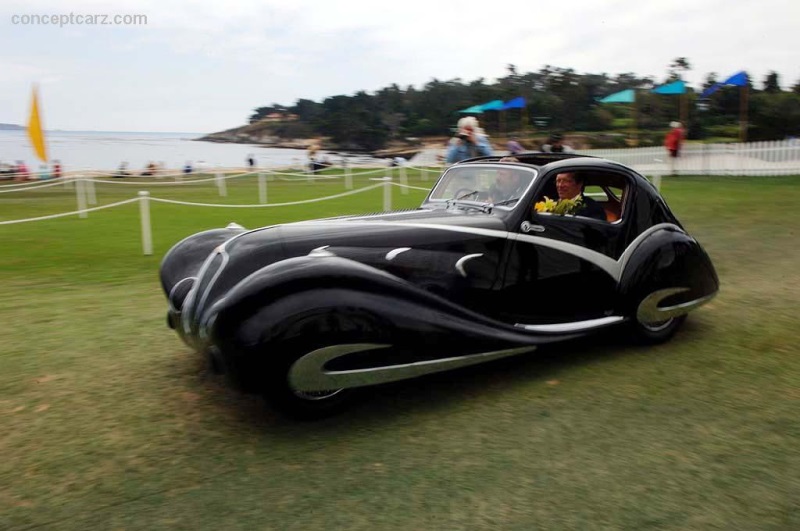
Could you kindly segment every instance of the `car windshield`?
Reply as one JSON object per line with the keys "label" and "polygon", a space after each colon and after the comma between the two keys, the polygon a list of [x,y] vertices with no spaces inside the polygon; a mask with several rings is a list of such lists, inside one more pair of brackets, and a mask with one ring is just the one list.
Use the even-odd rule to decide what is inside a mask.
{"label": "car windshield", "polygon": [[485,165],[471,164],[452,167],[444,174],[430,195],[429,201],[471,201],[491,203],[509,208],[513,208],[518,200],[522,197],[535,178],[538,172],[533,168],[527,168],[510,164],[498,164]]}

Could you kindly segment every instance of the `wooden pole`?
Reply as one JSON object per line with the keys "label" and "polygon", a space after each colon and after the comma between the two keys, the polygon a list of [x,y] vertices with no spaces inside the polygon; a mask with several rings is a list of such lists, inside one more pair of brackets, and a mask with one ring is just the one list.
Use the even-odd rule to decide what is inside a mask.
{"label": "wooden pole", "polygon": [[633,132],[634,147],[638,147],[638,103],[635,90],[634,91],[634,100],[632,108]]}
{"label": "wooden pole", "polygon": [[683,126],[684,130],[688,130],[688,91],[680,95],[680,120]]}
{"label": "wooden pole", "polygon": [[740,90],[740,129],[739,140],[743,143],[747,141],[748,110],[749,85],[744,85]]}

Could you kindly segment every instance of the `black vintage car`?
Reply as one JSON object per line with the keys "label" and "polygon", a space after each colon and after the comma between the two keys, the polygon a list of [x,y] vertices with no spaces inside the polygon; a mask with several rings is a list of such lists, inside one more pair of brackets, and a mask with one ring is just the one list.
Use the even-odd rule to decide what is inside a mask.
{"label": "black vintage car", "polygon": [[[237,225],[196,234],[175,245],[162,260],[161,281],[169,301],[168,322],[191,347],[208,355],[214,366],[246,390],[261,392],[281,408],[297,416],[321,416],[340,408],[358,388],[475,364],[534,350],[539,345],[573,338],[615,325],[619,335],[654,343],[670,339],[689,311],[710,300],[718,291],[718,279],[711,261],[696,240],[686,233],[655,188],[634,170],[610,161],[573,155],[532,153],[520,155],[511,163],[492,156],[464,161],[445,170],[419,209],[276,225],[248,231]],[[583,186],[583,200],[593,205],[594,217],[543,212],[546,198],[557,198],[556,179],[566,173]]]}

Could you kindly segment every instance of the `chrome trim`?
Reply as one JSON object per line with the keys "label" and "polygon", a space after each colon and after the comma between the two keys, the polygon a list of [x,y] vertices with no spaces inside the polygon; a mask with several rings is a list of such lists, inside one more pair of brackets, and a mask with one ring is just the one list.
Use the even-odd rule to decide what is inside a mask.
{"label": "chrome trim", "polygon": [[326,250],[331,246],[326,245],[311,250],[307,256],[319,257],[323,257],[336,256],[333,252]]}
{"label": "chrome trim", "polygon": [[467,255],[466,255],[459,259],[455,265],[455,269],[464,277],[468,276],[464,268],[464,264],[469,260],[483,256],[483,253],[476,253]]}
{"label": "chrome trim", "polygon": [[[198,277],[193,276],[191,277],[186,277],[177,282],[170,290],[168,297],[168,304],[170,309],[177,313],[181,313],[183,306],[179,311],[173,304],[172,298],[175,291],[181,284],[187,281],[191,280],[196,282]],[[187,295],[184,299],[184,306],[188,297],[188,291]]]}
{"label": "chrome trim", "polygon": [[348,354],[367,350],[391,347],[385,344],[344,344],[324,347],[308,353],[298,359],[290,368],[287,375],[290,388],[295,392],[310,392],[359,387],[391,382],[473,365],[531,351],[537,347],[531,346],[418,362],[361,369],[338,371],[327,371],[324,366],[328,362]]}
{"label": "chrome trim", "polygon": [[675,287],[655,291],[642,300],[637,309],[636,317],[639,322],[645,325],[652,325],[657,324],[669,319],[683,315],[696,308],[708,302],[716,296],[716,292],[710,295],[679,304],[662,308],[658,306],[661,301],[673,295],[689,291],[689,288],[683,287]]}
{"label": "chrome trim", "polygon": [[514,325],[530,331],[549,333],[562,333],[579,332],[607,326],[622,322],[626,319],[621,316],[611,316],[601,318],[583,321],[565,323],[545,324],[540,325],[524,324],[519,323]]}
{"label": "chrome trim", "polygon": [[388,261],[392,261],[395,257],[404,252],[411,250],[411,248],[409,247],[401,247],[403,248],[398,248],[388,252],[384,258]]}
{"label": "chrome trim", "polygon": [[[207,285],[205,290],[201,296],[195,310],[195,318],[199,317],[211,289],[228,263],[230,258],[227,252],[220,246],[217,251],[222,258],[222,262]],[[207,266],[209,266],[214,257],[217,253],[212,253]],[[198,275],[198,280],[197,284],[198,286],[202,283],[198,281],[204,277],[202,273]]]}

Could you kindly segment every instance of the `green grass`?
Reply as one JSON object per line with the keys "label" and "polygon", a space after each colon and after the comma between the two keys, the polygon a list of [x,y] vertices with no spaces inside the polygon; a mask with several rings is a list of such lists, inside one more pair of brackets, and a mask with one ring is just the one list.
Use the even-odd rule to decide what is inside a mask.
{"label": "green grass", "polygon": [[[137,204],[68,218],[0,227],[2,292],[0,350],[0,528],[7,529],[791,529],[800,528],[800,359],[796,336],[799,297],[800,178],[681,177],[664,179],[664,195],[684,225],[709,251],[721,277],[722,292],[711,304],[695,312],[673,342],[654,348],[632,346],[609,336],[495,364],[377,389],[359,406],[341,416],[316,423],[294,423],[282,419],[255,397],[239,395],[207,373],[201,360],[164,325],[166,303],[156,280],[160,257],[179,239],[196,231],[236,221],[248,227],[308,218],[380,210],[381,190],[295,208],[219,209],[151,204],[155,256],[142,256]],[[74,191],[59,186],[36,192],[0,194],[0,221],[75,210]],[[255,180],[229,180],[227,198],[220,198],[214,185],[150,188],[153,196],[202,202],[257,203]],[[269,202],[312,198],[345,191],[341,181],[305,182],[270,181]],[[97,198],[102,205],[134,196],[139,187],[97,184]],[[425,194],[418,190],[404,196],[394,190],[394,208],[414,207]],[[364,176],[355,185],[371,184]]]}

